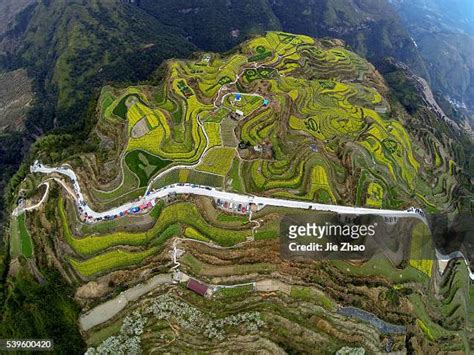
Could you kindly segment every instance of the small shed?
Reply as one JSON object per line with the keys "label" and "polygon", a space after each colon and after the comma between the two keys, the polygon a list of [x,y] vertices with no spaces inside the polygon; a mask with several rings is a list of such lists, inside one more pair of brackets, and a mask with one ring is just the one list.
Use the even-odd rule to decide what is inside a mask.
{"label": "small shed", "polygon": [[206,296],[208,292],[208,286],[194,279],[190,278],[187,283],[187,288],[193,291],[202,296]]}

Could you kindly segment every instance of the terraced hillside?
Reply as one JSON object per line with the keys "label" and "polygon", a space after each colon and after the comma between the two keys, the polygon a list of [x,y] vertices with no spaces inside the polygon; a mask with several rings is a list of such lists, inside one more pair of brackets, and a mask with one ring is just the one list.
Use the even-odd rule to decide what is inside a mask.
{"label": "terraced hillside", "polygon": [[[388,253],[363,263],[336,260],[304,262],[286,261],[279,253],[280,221],[290,208],[248,205],[192,194],[168,194],[165,198],[118,211],[118,207],[170,185],[204,185],[207,189],[328,204],[402,210],[414,205],[430,212],[459,210],[462,206],[455,192],[462,181],[453,156],[434,132],[415,137],[407,128],[414,120],[391,95],[383,79],[368,62],[348,50],[340,40],[322,40],[281,32],[268,32],[266,36],[253,38],[227,54],[197,53],[190,59],[168,61],[147,85],[126,88],[104,87],[97,107],[98,123],[90,139],[101,141],[99,152],[74,156],[61,170],[73,169],[78,178],[68,179],[57,171],[46,176],[32,172],[22,183],[23,206],[13,216],[12,244],[15,260],[27,261],[33,270],[36,261],[54,266],[75,289],[75,298],[81,307],[80,329],[92,353],[137,351],[154,352],[226,351],[313,352],[316,341],[327,354],[346,350],[426,352],[467,350],[472,339],[474,295],[465,263],[452,260],[447,267],[436,261],[430,233],[422,221],[413,228],[411,248],[402,260]],[[332,213],[302,210],[297,213],[322,220]],[[87,213],[89,206],[96,211],[114,211],[101,218]]]}
{"label": "terraced hillside", "polygon": [[[410,137],[405,128],[403,113],[394,110],[384,96],[387,90],[382,79],[367,62],[344,48],[340,42],[327,40],[316,42],[308,37],[272,32],[266,36],[246,42],[235,53],[225,56],[207,53],[197,55],[195,60],[167,62],[166,77],[159,87],[133,87],[124,91],[106,87],[101,96],[101,126],[103,132],[110,126],[127,126],[125,165],[122,172],[127,188],[119,186],[118,191],[136,189],[145,185],[164,163],[169,171],[158,179],[167,182],[199,182],[214,186],[237,186],[248,192],[353,205],[374,205],[371,186],[377,186],[379,207],[402,208],[416,204],[432,211],[448,209],[452,203],[450,192],[456,187],[456,180],[450,170],[450,156],[436,144],[436,137],[426,146]],[[227,162],[220,166],[193,168],[210,154],[231,154],[217,147],[229,147],[235,150],[231,171]],[[103,203],[107,196],[97,194],[97,203]],[[241,176],[249,177],[240,182]],[[422,175],[420,165],[425,167]]]}

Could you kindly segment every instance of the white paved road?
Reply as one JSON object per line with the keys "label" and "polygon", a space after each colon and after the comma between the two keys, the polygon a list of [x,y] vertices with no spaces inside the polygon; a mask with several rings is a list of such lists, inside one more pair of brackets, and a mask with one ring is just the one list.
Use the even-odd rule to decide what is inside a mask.
{"label": "white paved road", "polygon": [[273,198],[240,194],[218,190],[219,189],[193,184],[174,184],[158,189],[148,191],[146,195],[139,199],[111,209],[107,211],[99,212],[92,210],[84,199],[77,177],[73,170],[67,166],[56,167],[49,167],[37,162],[31,168],[31,172],[49,174],[56,173],[68,176],[74,186],[75,199],[85,214],[94,220],[118,216],[126,211],[130,211],[134,208],[144,205],[150,202],[154,204],[156,200],[161,199],[172,194],[192,194],[230,201],[241,204],[255,204],[261,207],[267,206],[284,207],[298,209],[310,209],[320,211],[326,211],[344,214],[353,214],[357,215],[368,214],[390,217],[407,218],[417,218],[427,224],[426,218],[422,215],[423,211],[417,212],[412,208],[408,210],[398,210],[378,209],[324,204],[277,198]]}

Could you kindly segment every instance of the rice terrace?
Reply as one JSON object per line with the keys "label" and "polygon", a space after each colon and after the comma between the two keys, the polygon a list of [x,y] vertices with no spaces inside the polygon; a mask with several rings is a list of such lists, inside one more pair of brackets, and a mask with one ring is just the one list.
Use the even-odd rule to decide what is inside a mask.
{"label": "rice terrace", "polygon": [[[83,324],[98,312],[99,300],[107,296],[112,303],[130,295],[111,291],[115,288],[140,293],[135,287],[155,274],[173,272],[181,286],[165,282],[152,292],[164,293],[154,300],[135,297],[122,313],[81,329],[89,347],[96,348],[119,330],[122,320],[145,313],[156,332],[144,333],[141,345],[146,351],[188,351],[195,346],[204,351],[223,350],[217,346],[225,332],[243,337],[246,350],[255,350],[247,335],[257,328],[269,337],[261,345],[271,352],[284,341],[300,352],[311,352],[310,334],[333,353],[345,345],[361,346],[375,353],[388,348],[380,342],[390,342],[390,351],[406,351],[407,336],[416,338],[410,346],[427,351],[460,351],[468,341],[469,304],[473,302],[472,291],[461,279],[470,277],[466,265],[459,261],[453,266],[455,288],[446,286],[453,275],[437,263],[429,229],[422,221],[427,213],[457,210],[452,198],[458,183],[453,157],[438,144],[436,135],[425,134],[422,139],[414,138],[406,128],[414,119],[393,100],[384,78],[368,62],[349,50],[342,41],[280,32],[267,32],[265,36],[253,37],[225,54],[198,52],[188,59],[168,59],[146,84],[128,87],[103,87],[96,112],[99,118],[90,138],[100,142],[99,152],[78,154],[59,167],[49,170],[37,162],[21,185],[25,197],[13,215],[12,246],[14,254],[31,261],[39,243],[52,255],[48,262],[59,265],[63,277],[78,286],[75,296],[84,311]],[[411,248],[401,260],[395,252],[361,263],[339,260],[304,263],[283,260],[278,251],[282,217],[295,211],[287,205],[246,203],[263,198],[297,201],[310,207],[297,211],[301,215],[323,219],[337,213],[312,210],[311,204],[416,212],[423,217],[413,223]],[[198,314],[210,324],[222,322],[221,334],[197,338],[203,329],[183,322]],[[152,318],[152,309],[161,303],[179,305],[164,319]],[[447,295],[445,300],[428,292],[434,272],[444,282],[437,292]],[[44,207],[48,220],[34,211]],[[390,228],[391,219],[380,219]],[[440,340],[450,337],[449,347]],[[243,198],[221,198],[219,194]],[[37,186],[48,183],[46,191]],[[207,284],[208,290],[195,279]]]}

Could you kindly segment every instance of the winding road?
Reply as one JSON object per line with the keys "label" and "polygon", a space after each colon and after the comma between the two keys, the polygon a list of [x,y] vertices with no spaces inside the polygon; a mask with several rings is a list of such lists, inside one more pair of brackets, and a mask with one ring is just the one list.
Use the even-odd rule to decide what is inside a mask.
{"label": "winding road", "polygon": [[[126,212],[149,203],[154,205],[156,201],[173,194],[190,194],[231,201],[235,203],[248,204],[254,204],[261,208],[268,206],[283,207],[297,209],[307,209],[345,214],[362,215],[370,214],[387,217],[408,218],[416,218],[428,225],[427,220],[422,210],[413,207],[406,210],[400,210],[378,209],[324,204],[277,198],[273,198],[227,192],[211,187],[186,183],[174,184],[154,190],[147,189],[147,193],[142,198],[102,212],[97,212],[90,208],[83,196],[76,174],[69,166],[49,167],[37,161],[29,168],[32,173],[52,174],[56,173],[69,177],[73,186],[74,192],[63,182],[59,179],[55,178],[73,197],[80,212],[87,217],[89,224],[108,218],[118,218]],[[453,253],[448,256],[442,255],[437,251],[438,259],[445,263],[453,258],[462,258],[468,267],[470,279],[474,281],[474,272],[470,269],[468,259],[460,252]],[[18,215],[31,208],[16,207],[14,214]],[[33,207],[37,208],[45,199],[49,189],[47,185],[47,190],[40,202]]]}
{"label": "winding road", "polygon": [[378,209],[324,204],[294,200],[247,195],[223,191],[212,187],[186,183],[174,184],[154,190],[147,190],[147,193],[142,198],[102,212],[98,212],[91,209],[85,200],[75,173],[69,166],[49,167],[36,161],[30,168],[32,173],[37,173],[50,174],[57,173],[68,177],[72,182],[74,189],[74,197],[82,213],[92,222],[106,218],[118,218],[122,213],[147,204],[150,202],[154,204],[156,200],[161,199],[173,194],[190,194],[210,197],[216,199],[226,200],[242,204],[254,204],[260,207],[269,206],[282,207],[298,209],[309,209],[319,211],[336,212],[334,213],[361,215],[368,214],[387,217],[408,218],[416,218],[427,224],[427,221],[422,211],[418,209],[411,208],[407,210],[401,210]]}

